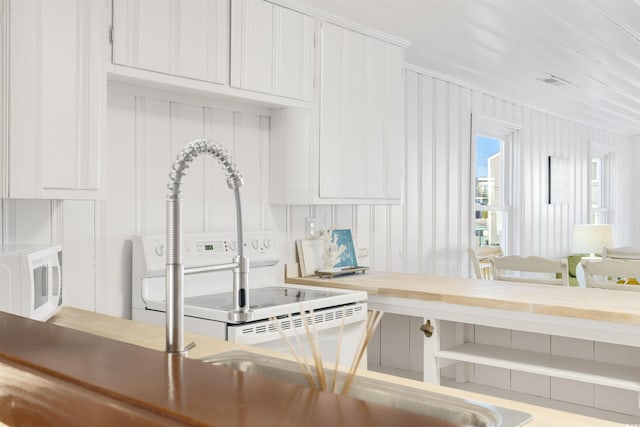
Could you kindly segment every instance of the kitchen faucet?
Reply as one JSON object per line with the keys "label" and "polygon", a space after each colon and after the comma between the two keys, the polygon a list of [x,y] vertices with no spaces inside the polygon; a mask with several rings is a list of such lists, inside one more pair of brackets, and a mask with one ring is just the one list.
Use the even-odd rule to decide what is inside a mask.
{"label": "kitchen faucet", "polygon": [[[249,260],[244,255],[241,206],[239,191],[244,182],[231,155],[223,146],[206,139],[200,139],[188,143],[178,155],[172,166],[168,187],[170,191],[167,197],[167,213],[166,302],[166,353],[185,355],[194,344],[184,347],[184,275],[197,272],[224,270],[233,270],[233,304],[230,318],[241,319],[249,312],[249,293],[248,286]],[[238,255],[230,263],[190,269],[184,269],[182,254],[182,200],[180,188],[186,171],[196,157],[204,153],[208,153],[214,156],[222,166],[226,173],[228,187],[234,191],[236,210],[237,244]]]}

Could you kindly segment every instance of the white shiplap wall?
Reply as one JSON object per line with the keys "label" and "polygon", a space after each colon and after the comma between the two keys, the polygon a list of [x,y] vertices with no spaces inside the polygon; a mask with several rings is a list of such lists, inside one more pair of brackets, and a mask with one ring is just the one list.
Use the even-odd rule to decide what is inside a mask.
{"label": "white shiplap wall", "polygon": [[[287,247],[293,248],[293,241],[304,235],[304,218],[311,216],[330,227],[348,227],[354,230],[358,247],[369,249],[369,259],[364,262],[377,270],[406,271],[437,275],[468,275],[470,271],[466,251],[471,241],[471,116],[480,116],[514,124],[520,128],[514,168],[514,179],[517,189],[510,213],[514,225],[508,252],[553,257],[567,256],[571,251],[570,244],[572,225],[589,222],[589,174],[590,144],[606,145],[612,152],[613,187],[612,202],[612,221],[615,225],[617,245],[632,244],[638,241],[638,230],[633,217],[638,191],[633,184],[632,159],[637,159],[637,150],[630,139],[547,113],[433,77],[413,69],[406,72],[406,130],[405,203],[401,206],[299,206],[287,208]],[[547,159],[549,155],[570,159],[570,192],[574,196],[568,204],[547,204]],[[287,255],[287,259],[294,260],[292,248]]]}
{"label": "white shiplap wall", "polygon": [[[107,202],[3,200],[3,243],[65,243],[68,302],[76,302],[79,306],[124,316],[128,315],[130,271],[129,249],[126,242],[133,233],[162,232],[164,228],[164,190],[170,163],[182,144],[198,135],[212,136],[235,151],[239,165],[251,184],[243,192],[247,228],[269,227],[275,229],[284,262],[295,260],[294,241],[304,235],[306,217],[316,217],[319,227],[352,228],[359,248],[368,248],[369,256],[362,261],[377,270],[405,271],[439,275],[469,275],[469,266],[465,251],[471,242],[471,184],[470,165],[471,115],[489,117],[520,125],[519,162],[515,170],[520,196],[512,210],[515,226],[510,252],[559,256],[568,254],[572,223],[588,222],[588,163],[590,142],[611,147],[613,151],[613,218],[617,245],[634,245],[640,238],[635,213],[640,194],[633,172],[640,153],[636,145],[626,138],[492,96],[474,88],[436,78],[412,67],[406,73],[406,142],[406,152],[404,205],[271,206],[268,202],[268,110],[113,84],[109,85],[109,193]],[[186,229],[218,230],[232,227],[233,205],[210,158],[193,166],[189,180],[197,175],[197,183],[185,186]],[[571,192],[576,198],[565,205],[546,205],[546,159],[547,154],[571,158]]]}
{"label": "white shiplap wall", "polygon": [[[122,85],[112,84],[109,91],[109,145],[110,164],[108,200],[99,206],[104,249],[104,259],[96,261],[104,263],[103,303],[97,300],[97,307],[107,312],[128,317],[131,309],[131,255],[128,240],[134,234],[164,234],[166,227],[166,202],[168,176],[176,156],[187,142],[204,137],[218,142],[230,151],[246,181],[251,184],[241,188],[244,226],[247,230],[273,228],[273,223],[267,199],[269,118],[267,110],[229,105],[221,105],[209,100],[185,99],[174,95]],[[227,188],[223,170],[212,156],[203,156],[192,163],[184,180],[183,191],[183,223],[185,232],[235,230],[235,207],[233,193]]]}

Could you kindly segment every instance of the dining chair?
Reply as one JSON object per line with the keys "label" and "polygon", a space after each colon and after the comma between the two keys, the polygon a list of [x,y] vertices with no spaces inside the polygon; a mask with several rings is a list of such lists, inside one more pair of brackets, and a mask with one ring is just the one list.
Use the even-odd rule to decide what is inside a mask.
{"label": "dining chair", "polygon": [[582,260],[581,262],[584,272],[586,287],[593,287],[620,290],[640,291],[640,259],[604,259],[602,260]]}
{"label": "dining chair", "polygon": [[492,279],[491,265],[489,260],[491,257],[504,255],[502,247],[498,246],[482,246],[478,247],[472,247],[467,250],[473,266],[476,279]]}
{"label": "dining chair", "polygon": [[640,249],[631,247],[620,247],[616,248],[604,247],[602,257],[603,260],[610,259],[632,260],[636,259],[640,260]]}
{"label": "dining chair", "polygon": [[494,257],[490,259],[494,280],[535,283],[556,285],[569,286],[569,280],[568,263],[566,258],[558,259],[552,259],[536,256],[532,256],[524,257],[516,255],[509,255],[500,257]]}

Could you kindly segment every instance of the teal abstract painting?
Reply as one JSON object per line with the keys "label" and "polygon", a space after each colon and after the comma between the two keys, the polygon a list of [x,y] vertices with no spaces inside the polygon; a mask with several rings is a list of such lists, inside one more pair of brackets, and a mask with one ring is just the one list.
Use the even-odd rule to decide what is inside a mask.
{"label": "teal abstract painting", "polygon": [[345,250],[341,253],[338,261],[334,264],[333,268],[350,267],[357,267],[357,258],[351,231],[350,229],[340,229],[338,230],[333,230],[332,235],[338,247],[344,246]]}

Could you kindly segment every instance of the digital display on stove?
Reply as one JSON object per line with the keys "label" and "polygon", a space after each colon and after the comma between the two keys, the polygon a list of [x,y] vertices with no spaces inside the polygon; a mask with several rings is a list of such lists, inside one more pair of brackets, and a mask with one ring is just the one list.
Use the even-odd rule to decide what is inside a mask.
{"label": "digital display on stove", "polygon": [[205,251],[213,251],[214,249],[214,245],[212,244],[205,244],[204,247]]}

